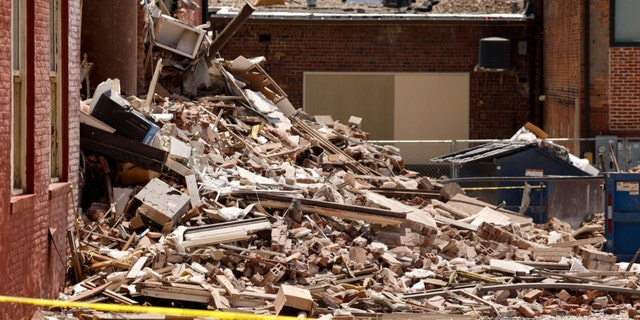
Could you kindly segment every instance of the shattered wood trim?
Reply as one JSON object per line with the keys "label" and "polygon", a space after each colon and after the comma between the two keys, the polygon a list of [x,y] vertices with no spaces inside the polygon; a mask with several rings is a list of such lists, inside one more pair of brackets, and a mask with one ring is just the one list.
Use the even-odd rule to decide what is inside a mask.
{"label": "shattered wood trim", "polygon": [[249,233],[252,233],[264,230],[271,230],[271,223],[265,218],[250,218],[241,220],[224,222],[208,225],[192,227],[188,227],[184,234],[184,238],[187,240],[193,240],[211,235],[236,231],[240,229]]}
{"label": "shattered wood trim", "polygon": [[339,154],[345,157],[348,161],[345,166],[358,173],[366,175],[380,175],[378,172],[374,171],[358,162],[349,155],[335,145],[331,142],[327,140],[321,135],[313,128],[307,124],[302,120],[292,116],[288,117],[294,126],[293,128],[318,140],[319,144],[327,151],[331,151],[335,154]]}
{"label": "shattered wood trim", "polygon": [[[552,283],[536,282],[534,283],[517,283],[493,285],[486,285],[478,288],[478,293],[492,291],[526,289],[551,289],[583,291],[584,290],[600,290],[602,291],[636,295],[640,296],[640,290],[638,289],[605,285],[598,285],[583,283]],[[441,289],[428,292],[404,295],[404,298],[429,298],[440,295],[445,295],[449,292],[455,293],[467,290],[470,288],[460,288],[452,289],[448,289],[440,290]]]}
{"label": "shattered wood trim", "polygon": [[143,168],[161,172],[164,166],[164,163],[167,158],[168,153],[163,150],[149,146],[131,139],[125,138],[116,134],[112,134],[102,130],[83,124],[82,123],[80,129],[81,141],[81,148],[85,148],[120,160],[133,163]]}
{"label": "shattered wood trim", "polygon": [[337,217],[354,220],[359,220],[389,225],[397,225],[403,223],[406,219],[406,213],[374,208],[357,206],[346,205],[328,202],[309,199],[304,199],[288,196],[277,195],[264,192],[237,192],[232,195],[244,197],[246,201],[257,202],[264,207],[280,209],[287,209],[295,198],[300,201],[303,213],[315,213],[326,216]]}
{"label": "shattered wood trim", "polygon": [[386,188],[370,188],[366,190],[368,190],[388,197],[405,196],[418,196],[427,199],[439,199],[440,195],[439,191],[435,191],[415,189],[408,189]]}

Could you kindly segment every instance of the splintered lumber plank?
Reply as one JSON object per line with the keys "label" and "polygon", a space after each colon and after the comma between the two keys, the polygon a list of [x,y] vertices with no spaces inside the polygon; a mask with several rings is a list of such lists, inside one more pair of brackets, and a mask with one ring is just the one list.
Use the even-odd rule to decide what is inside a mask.
{"label": "splintered lumber plank", "polygon": [[549,246],[554,247],[570,247],[588,245],[600,244],[604,242],[605,242],[605,238],[600,236],[590,238],[571,241],[566,241],[554,243],[549,245]]}
{"label": "splintered lumber plank", "polygon": [[[134,300],[124,296],[114,291],[107,288],[101,293],[105,296],[113,300],[122,304],[131,305],[135,305],[139,304],[138,302]],[[87,280],[81,283],[82,286],[88,289],[93,289],[97,287],[93,282]]]}
{"label": "splintered lumber plank", "polygon": [[[469,316],[462,313],[451,313],[443,312],[439,313],[435,311],[429,312],[431,310],[424,310],[428,312],[423,314],[409,313],[384,313],[376,315],[376,319],[381,320],[468,320]],[[360,320],[360,317],[355,318]]]}
{"label": "splintered lumber plank", "polygon": [[365,175],[381,175],[373,170],[361,164],[354,159],[349,155],[329,141],[328,141],[313,128],[308,125],[302,120],[300,120],[292,116],[288,116],[294,126],[293,128],[318,140],[319,144],[326,150],[334,154],[338,154],[343,156],[348,160],[345,166],[349,168],[358,173]]}
{"label": "splintered lumber plank", "polygon": [[572,282],[594,283],[604,283],[604,281],[597,279],[583,277],[575,275],[550,272],[545,271],[541,270],[537,270],[536,273],[546,277],[552,277],[563,278]]}
{"label": "splintered lumber plank", "polygon": [[91,314],[91,319],[100,320],[165,320],[169,319],[164,315],[158,314],[146,314],[126,313],[126,315],[122,314],[111,313],[106,313],[94,311]]}
{"label": "splintered lumber plank", "polygon": [[571,266],[570,264],[566,263],[555,262],[539,261],[520,261],[518,262],[538,269],[563,270],[569,270]]}
{"label": "splintered lumber plank", "polygon": [[246,291],[244,291],[240,293],[240,297],[244,297],[254,299],[259,299],[265,301],[272,301],[276,299],[277,295],[275,294],[264,293],[258,292]]}
{"label": "splintered lumber plank", "polygon": [[126,242],[123,246],[121,250],[124,251],[125,251],[130,247],[134,240],[136,236],[137,235],[135,231],[129,236],[129,237]]}
{"label": "splintered lumber plank", "polygon": [[145,101],[144,105],[145,111],[151,110],[150,109],[151,103],[152,103],[155,92],[155,88],[159,78],[163,66],[162,63],[162,58],[159,58],[156,65],[156,68],[152,77],[151,81],[149,85],[149,89]]}
{"label": "splintered lumber plank", "polygon": [[565,247],[548,247],[540,248],[532,247],[531,250],[534,259],[538,261],[543,261],[558,262],[564,257],[569,257],[573,254],[571,248]]}
{"label": "splintered lumber plank", "polygon": [[[478,293],[482,293],[491,291],[527,289],[538,289],[591,290],[599,290],[607,292],[627,294],[640,295],[640,289],[636,289],[619,286],[601,285],[596,285],[588,283],[556,283],[535,282],[531,283],[511,283],[507,284],[485,285],[478,289]],[[402,297],[406,299],[429,298],[435,296],[447,294],[445,292],[453,292],[457,293],[463,290],[468,290],[468,288],[448,288],[443,289],[431,290],[427,292],[411,294],[406,294]]]}
{"label": "splintered lumber plank", "polygon": [[437,223],[454,226],[458,228],[463,229],[474,231],[477,231],[478,226],[474,225],[461,221],[453,219],[448,218],[443,216],[435,216],[434,219],[435,219]]}
{"label": "splintered lumber plank", "polygon": [[453,207],[463,212],[467,212],[471,215],[479,213],[483,208],[488,207],[496,210],[506,215],[510,218],[511,222],[522,225],[527,225],[532,223],[533,219],[531,218],[503,208],[495,209],[495,204],[490,204],[474,198],[467,196],[463,194],[456,194],[453,198],[446,202],[447,206]]}
{"label": "splintered lumber plank", "polygon": [[529,274],[534,268],[515,261],[500,260],[496,259],[490,259],[490,265],[491,269],[507,273],[511,273],[516,274],[518,273]]}
{"label": "splintered lumber plank", "polygon": [[194,175],[187,175],[189,176],[185,176],[185,180],[187,187],[188,193],[190,197],[191,205],[193,207],[198,207],[201,205],[201,201],[197,184],[196,176]]}
{"label": "splintered lumber plank", "polygon": [[182,283],[172,283],[168,285],[163,285],[162,283],[154,281],[146,281],[140,284],[141,285],[140,294],[143,296],[153,297],[162,299],[186,301],[203,303],[207,304],[211,299],[211,295],[210,291],[206,290],[202,286]]}
{"label": "splintered lumber plank", "polygon": [[95,267],[93,266],[101,263],[105,263],[103,264],[108,265],[125,269],[129,269],[131,268],[131,264],[115,259],[100,254],[96,252],[91,252],[90,255],[95,260],[102,261],[91,265],[91,269]]}
{"label": "splintered lumber plank", "polygon": [[85,299],[93,296],[105,290],[111,283],[110,281],[93,289],[88,290],[76,296],[71,297],[66,301],[81,301]]}
{"label": "splintered lumber plank", "polygon": [[108,289],[106,289],[102,294],[113,300],[119,303],[129,305],[138,305],[139,303],[135,300],[131,299],[112,290]]}
{"label": "splintered lumber plank", "polygon": [[386,188],[369,188],[368,190],[376,193],[391,197],[398,196],[418,196],[422,198],[429,199],[439,199],[439,192],[435,191],[419,189],[408,189]]}
{"label": "splintered lumber plank", "polygon": [[187,228],[184,234],[184,240],[195,240],[225,233],[232,233],[238,231],[244,231],[247,233],[254,233],[260,231],[271,229],[271,223],[265,218],[255,218],[251,219],[246,219],[219,223]]}
{"label": "splintered lumber plank", "polygon": [[223,310],[228,309],[230,308],[230,304],[228,300],[224,297],[215,289],[210,291],[213,299],[214,304],[217,309]]}
{"label": "splintered lumber plank", "polygon": [[233,285],[229,279],[228,279],[223,275],[216,275],[216,279],[218,282],[232,298],[239,297],[240,293]]}
{"label": "splintered lumber plank", "polygon": [[393,211],[402,212],[406,213],[406,219],[407,219],[424,227],[436,229],[437,227],[435,222],[431,215],[427,212],[419,208],[410,206],[403,203],[397,200],[390,198],[384,196],[373,192],[365,192],[365,196],[369,201]]}
{"label": "splintered lumber plank", "polygon": [[495,313],[498,317],[501,317],[502,315],[498,309],[499,308],[503,308],[503,306],[481,298],[476,295],[472,294],[472,293],[465,290],[459,291],[462,295],[466,296],[479,303],[484,304],[492,308]]}
{"label": "splintered lumber plank", "polygon": [[148,256],[142,256],[136,261],[129,271],[126,276],[127,279],[135,279],[146,263],[149,258]]}
{"label": "splintered lumber plank", "polygon": [[434,208],[443,210],[444,211],[459,219],[467,218],[472,214],[469,214],[469,213],[459,209],[451,206],[436,199],[432,199],[431,202]]}
{"label": "splintered lumber plank", "polygon": [[383,224],[384,225],[397,225],[403,223],[406,219],[406,213],[382,209],[367,207],[353,206],[309,199],[301,199],[289,196],[278,195],[266,192],[244,192],[234,192],[234,195],[243,196],[248,202],[256,202],[265,207],[279,209],[287,209],[295,198],[301,202],[301,208],[304,213],[315,213],[321,215],[332,217],[338,217],[351,220],[357,220]]}
{"label": "splintered lumber plank", "polygon": [[67,234],[70,248],[71,262],[73,271],[74,279],[78,282],[83,280],[83,276],[82,267],[80,261],[80,257],[78,253],[78,243],[76,233],[69,231]]}
{"label": "splintered lumber plank", "polygon": [[219,234],[195,239],[193,240],[183,241],[183,245],[186,249],[211,245],[215,244],[247,240],[249,237],[248,233],[244,230],[237,230],[230,232],[223,232]]}

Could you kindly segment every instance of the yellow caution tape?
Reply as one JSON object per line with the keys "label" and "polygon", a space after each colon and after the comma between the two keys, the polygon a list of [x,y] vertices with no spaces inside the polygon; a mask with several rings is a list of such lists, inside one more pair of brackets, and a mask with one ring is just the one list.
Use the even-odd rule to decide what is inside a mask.
{"label": "yellow caution tape", "polygon": [[209,310],[189,309],[165,307],[144,306],[98,303],[76,302],[57,300],[4,296],[0,296],[0,303],[13,303],[26,304],[38,306],[66,308],[88,309],[118,313],[135,313],[158,314],[177,316],[198,317],[214,318],[228,320],[300,320],[300,318],[291,316],[287,316],[265,315],[236,312],[228,312]]}

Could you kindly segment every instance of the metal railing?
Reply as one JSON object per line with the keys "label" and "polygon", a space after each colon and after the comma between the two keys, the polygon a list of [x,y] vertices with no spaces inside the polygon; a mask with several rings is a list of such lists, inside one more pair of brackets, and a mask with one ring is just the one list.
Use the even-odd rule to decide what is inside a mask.
{"label": "metal railing", "polygon": [[[434,162],[430,159],[460,151],[483,144],[501,140],[483,139],[462,139],[458,140],[372,140],[368,142],[380,145],[391,145],[399,149],[407,169],[418,172],[424,176],[436,178],[446,177],[451,178],[458,178],[458,171],[459,167],[453,164]],[[613,136],[601,136],[594,138],[550,138],[546,140],[565,147],[576,157],[589,159],[590,163],[600,170],[609,172],[616,171],[628,171],[640,164],[640,137],[626,138],[620,138]]]}

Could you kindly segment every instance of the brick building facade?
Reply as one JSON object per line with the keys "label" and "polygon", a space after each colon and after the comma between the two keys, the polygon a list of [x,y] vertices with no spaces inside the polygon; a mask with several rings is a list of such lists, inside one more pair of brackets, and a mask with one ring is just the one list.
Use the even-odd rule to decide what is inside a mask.
{"label": "brick building facade", "polygon": [[599,135],[616,135],[622,137],[636,137],[640,135],[640,47],[636,44],[616,44],[611,38],[613,19],[612,1],[586,1],[573,0],[558,2],[544,2],[543,10],[544,20],[544,48],[543,93],[545,97],[544,106],[544,127],[552,136],[563,137],[593,137]]}
{"label": "brick building facade", "polygon": [[[0,20],[3,32],[1,37],[0,80],[0,136],[5,145],[0,150],[0,156],[5,162],[0,168],[0,179],[5,182],[0,185],[0,254],[3,258],[0,264],[0,295],[46,298],[55,298],[66,283],[68,247],[67,232],[73,221],[74,196],[77,195],[79,160],[78,114],[80,65],[79,50],[80,1],[70,0],[44,1],[22,1],[14,0],[0,3],[4,18]],[[29,319],[34,310],[33,306],[0,303],[0,319]]]}
{"label": "brick building facade", "polygon": [[[265,69],[287,94],[295,107],[303,107],[303,76],[305,72],[468,72],[470,76],[469,134],[471,139],[486,138],[508,138],[527,121],[537,122],[538,113],[537,95],[534,79],[538,60],[534,57],[537,47],[532,33],[536,28],[532,21],[521,19],[474,17],[452,17],[442,20],[393,18],[360,20],[345,15],[335,20],[324,18],[263,18],[255,14],[242,27],[221,51],[221,56],[230,59],[241,55],[247,57],[262,56],[266,58]],[[511,40],[511,67],[508,71],[496,72],[478,71],[479,55],[479,40],[488,37],[501,37]],[[212,13],[212,28],[219,32],[226,26],[231,17]]]}
{"label": "brick building facade", "polygon": [[[537,20],[457,18],[438,20],[371,19],[365,22],[347,18],[329,23],[320,19],[274,19],[251,17],[220,53],[225,58],[265,56],[267,71],[287,93],[294,106],[303,107],[304,72],[468,72],[470,76],[470,138],[508,138],[527,120],[539,124],[553,137],[592,137],[599,134],[640,136],[640,47],[631,45],[610,45],[611,1],[568,1],[537,1]],[[80,182],[80,163],[78,109],[80,97],[80,36],[81,6],[78,0],[28,1],[13,0],[1,3],[0,7],[5,14],[0,24],[5,31],[0,39],[0,121],[0,137],[7,147],[0,149],[0,158],[5,159],[5,165],[0,166],[0,176],[5,182],[0,187],[0,253],[0,295],[55,298],[67,280],[68,230],[73,230],[74,210]],[[503,37],[511,40],[511,69],[503,72],[478,71],[479,40],[486,37]],[[126,30],[136,33],[133,93],[144,92],[142,16],[139,9],[134,15],[133,27]],[[30,306],[0,303],[0,317],[4,319],[28,319],[35,309]],[[212,30],[220,32],[232,17],[212,15]],[[184,20],[196,20],[200,12],[195,11]],[[11,59],[20,56],[21,66]],[[22,5],[19,15],[13,5]],[[20,158],[15,155],[17,149],[24,154]],[[10,32],[18,27],[23,32]],[[53,3],[59,10],[50,10]]]}

